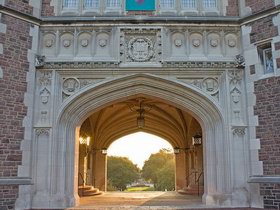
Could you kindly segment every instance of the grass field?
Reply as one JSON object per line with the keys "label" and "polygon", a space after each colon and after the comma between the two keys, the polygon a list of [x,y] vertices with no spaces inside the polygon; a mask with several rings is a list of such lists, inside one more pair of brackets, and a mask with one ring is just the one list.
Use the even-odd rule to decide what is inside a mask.
{"label": "grass field", "polygon": [[127,188],[126,191],[129,192],[144,191],[154,191],[154,188],[152,187],[129,187],[131,188]]}

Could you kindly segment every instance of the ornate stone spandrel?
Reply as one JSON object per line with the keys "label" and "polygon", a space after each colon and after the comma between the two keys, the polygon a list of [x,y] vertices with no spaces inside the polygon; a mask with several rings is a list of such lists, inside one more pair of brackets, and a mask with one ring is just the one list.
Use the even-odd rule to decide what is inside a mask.
{"label": "ornate stone spandrel", "polygon": [[68,95],[72,95],[73,94],[80,89],[80,83],[78,79],[74,78],[67,78],[63,80],[62,89],[64,94]]}
{"label": "ornate stone spandrel", "polygon": [[219,89],[219,83],[217,79],[215,78],[209,78],[211,77],[204,79],[202,83],[203,90],[209,93],[210,94],[215,94]]}
{"label": "ornate stone spandrel", "polygon": [[106,78],[89,78],[87,79],[83,78],[79,78],[80,84],[80,88],[84,88],[84,87],[92,85],[100,82],[104,80]]}
{"label": "ornate stone spandrel", "polygon": [[217,77],[196,78],[188,78],[178,77],[177,79],[181,81],[190,85],[196,86],[198,88],[202,90],[209,95],[210,95],[216,99],[218,102],[219,100],[219,89],[220,87],[219,78]]}

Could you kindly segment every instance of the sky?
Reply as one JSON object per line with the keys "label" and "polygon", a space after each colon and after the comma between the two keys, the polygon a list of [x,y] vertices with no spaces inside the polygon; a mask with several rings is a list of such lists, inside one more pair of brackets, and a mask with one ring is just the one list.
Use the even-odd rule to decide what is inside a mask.
{"label": "sky", "polygon": [[108,149],[107,154],[107,155],[112,156],[117,156],[128,157],[135,165],[136,163],[139,168],[142,168],[146,159],[147,161],[151,154],[156,153],[162,148],[171,149],[172,149],[172,146],[165,140],[159,137],[149,134],[142,132],[138,132],[121,138],[113,142]]}

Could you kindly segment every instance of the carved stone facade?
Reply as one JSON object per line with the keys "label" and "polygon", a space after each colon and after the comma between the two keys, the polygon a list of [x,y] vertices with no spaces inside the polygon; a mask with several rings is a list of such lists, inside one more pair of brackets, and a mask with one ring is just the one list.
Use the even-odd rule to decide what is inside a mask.
{"label": "carved stone facade", "polygon": [[[177,162],[176,190],[184,190],[189,187],[186,182],[186,168],[191,166],[192,159],[199,161],[199,170],[203,171],[204,182],[202,200],[204,205],[211,205],[235,207],[263,207],[279,209],[279,143],[278,127],[280,60],[280,28],[279,1],[267,0],[225,0],[217,1],[215,8],[207,9],[203,7],[203,0],[199,0],[195,8],[183,8],[180,0],[170,9],[161,8],[158,0],[155,12],[132,15],[125,10],[124,0],[118,8],[109,10],[103,2],[97,10],[85,8],[82,0],[75,9],[64,8],[62,0],[52,0],[6,1],[0,0],[0,38],[4,41],[0,45],[1,66],[0,71],[0,103],[1,144],[4,151],[0,154],[1,164],[0,191],[11,199],[0,198],[0,209],[51,209],[79,206],[77,159],[75,155],[79,153],[78,136],[83,122],[95,113],[131,100],[135,100],[140,96],[160,103],[181,119],[186,112],[189,120],[182,128],[181,136],[177,134],[178,125],[173,127],[173,121],[168,122],[177,141],[169,140],[174,147],[180,147]],[[189,133],[195,134],[195,129],[187,127],[192,123],[190,119],[195,119],[203,137],[202,144],[199,150],[185,142],[185,138],[190,139]],[[106,157],[95,155],[99,170],[93,174],[102,180],[98,183],[106,184],[105,163]],[[265,72],[267,57],[264,52],[269,52],[272,70]],[[11,177],[15,180],[12,186],[5,184],[6,177]],[[22,178],[32,180],[19,183]],[[134,127],[129,132],[137,132]],[[42,18],[38,12],[42,10]],[[104,134],[103,139],[109,137]],[[101,151],[103,147],[95,151]]]}

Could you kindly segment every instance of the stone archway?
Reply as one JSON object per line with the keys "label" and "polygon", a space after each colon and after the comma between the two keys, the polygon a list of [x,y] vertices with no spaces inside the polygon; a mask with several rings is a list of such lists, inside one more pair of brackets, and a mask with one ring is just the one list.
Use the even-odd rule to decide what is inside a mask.
{"label": "stone archway", "polygon": [[226,184],[226,177],[230,170],[227,163],[231,160],[224,154],[227,149],[226,138],[222,115],[218,105],[211,99],[199,90],[187,85],[153,76],[145,74],[137,74],[104,82],[100,84],[86,89],[82,92],[67,99],[67,103],[60,111],[60,115],[57,122],[56,128],[53,132],[54,136],[54,150],[52,156],[57,161],[53,161],[54,164],[52,176],[52,180],[53,206],[76,206],[79,202],[79,198],[77,194],[77,154],[78,142],[76,141],[78,126],[92,113],[104,107],[135,95],[142,94],[164,100],[175,106],[187,111],[196,117],[202,126],[205,140],[204,152],[205,156],[204,160],[205,180],[205,191],[203,199],[206,204],[218,204],[231,198],[224,196],[230,194],[230,190]]}

